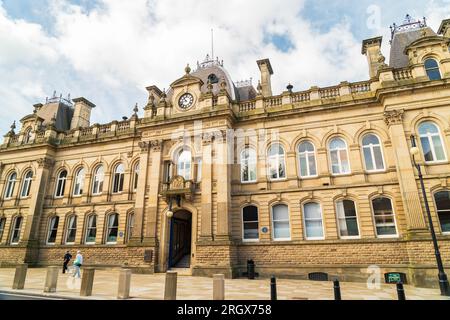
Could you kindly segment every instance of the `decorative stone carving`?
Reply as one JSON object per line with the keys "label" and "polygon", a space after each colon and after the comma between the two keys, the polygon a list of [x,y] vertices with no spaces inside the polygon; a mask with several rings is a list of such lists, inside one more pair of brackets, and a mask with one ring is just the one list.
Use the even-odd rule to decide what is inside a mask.
{"label": "decorative stone carving", "polygon": [[203,145],[208,145],[212,143],[215,137],[214,132],[205,132],[204,134],[203,132],[202,141]]}
{"label": "decorative stone carving", "polygon": [[142,153],[148,152],[149,151],[150,143],[148,142],[142,141],[138,143],[139,147],[140,148]]}
{"label": "decorative stone carving", "polygon": [[162,148],[163,142],[162,140],[152,140],[154,141],[150,141],[150,146],[153,152],[161,152]]}
{"label": "decorative stone carving", "polygon": [[387,126],[391,126],[396,124],[400,124],[403,122],[403,118],[404,110],[393,110],[391,111],[386,111],[384,114],[385,122]]}
{"label": "decorative stone carving", "polygon": [[168,199],[174,196],[180,196],[184,198],[190,202],[193,198],[195,186],[191,180],[186,180],[181,176],[174,176],[169,183],[163,185],[163,190],[162,194]]}
{"label": "decorative stone carving", "polygon": [[53,159],[45,158],[41,158],[37,160],[37,161],[39,168],[43,168],[48,169],[52,167],[54,165],[55,161]]}

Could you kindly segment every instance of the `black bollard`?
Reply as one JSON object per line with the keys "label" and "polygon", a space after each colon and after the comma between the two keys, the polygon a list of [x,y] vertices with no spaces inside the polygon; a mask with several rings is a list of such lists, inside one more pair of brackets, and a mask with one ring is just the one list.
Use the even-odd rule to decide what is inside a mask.
{"label": "black bollard", "polygon": [[275,276],[272,276],[271,279],[270,288],[271,286],[271,300],[277,300],[277,295],[276,280]]}
{"label": "black bollard", "polygon": [[255,264],[253,260],[248,260],[247,263],[247,275],[249,280],[254,280],[255,278]]}
{"label": "black bollard", "polygon": [[397,288],[398,300],[406,300],[405,292],[404,289],[403,284],[404,283],[400,282],[396,284]]}
{"label": "black bollard", "polygon": [[334,294],[335,300],[342,300],[341,297],[341,293],[340,284],[338,280],[336,280],[338,279],[334,280]]}

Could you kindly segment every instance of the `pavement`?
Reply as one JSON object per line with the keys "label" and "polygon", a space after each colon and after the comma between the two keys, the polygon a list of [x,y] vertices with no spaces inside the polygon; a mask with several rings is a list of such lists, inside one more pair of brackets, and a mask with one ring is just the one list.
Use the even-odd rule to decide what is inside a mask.
{"label": "pavement", "polygon": [[[79,297],[81,279],[75,279],[68,274],[59,274],[56,293],[43,293],[47,269],[40,268],[36,269],[30,268],[27,273],[24,290],[11,290],[16,269],[0,269],[0,295],[19,294],[38,298],[39,297],[63,299],[116,300],[118,288],[119,270],[96,270],[94,280],[92,296],[88,297]],[[333,282],[320,282],[304,280],[277,279],[277,291],[279,300],[334,300]],[[225,300],[270,300],[270,279],[249,280],[245,279],[225,279]],[[164,300],[165,274],[146,275],[142,274],[132,274],[131,279],[130,300]],[[378,289],[368,289],[366,283],[357,283],[341,282],[341,292],[343,300],[397,300],[396,285],[381,284]],[[178,276],[177,285],[177,300],[212,300],[212,294],[213,282],[212,278],[185,276]],[[406,284],[404,287],[407,300],[450,300],[450,298],[440,296],[440,289],[417,288]]]}

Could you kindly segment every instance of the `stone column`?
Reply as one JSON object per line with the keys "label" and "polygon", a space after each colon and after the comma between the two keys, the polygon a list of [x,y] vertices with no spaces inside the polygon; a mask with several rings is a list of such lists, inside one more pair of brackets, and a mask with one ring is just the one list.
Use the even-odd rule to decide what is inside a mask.
{"label": "stone column", "polygon": [[202,150],[203,152],[202,175],[202,180],[201,187],[202,185],[201,201],[202,205],[201,212],[201,220],[200,241],[212,241],[212,187],[213,189],[212,180],[212,147],[213,135],[210,133],[204,133],[202,142],[203,144]]}
{"label": "stone column", "polygon": [[388,127],[393,148],[399,182],[402,195],[402,200],[406,218],[408,231],[413,233],[426,230],[427,229],[418,190],[410,153],[403,126],[403,110],[395,110],[385,112],[385,121]]}
{"label": "stone column", "polygon": [[135,204],[134,215],[134,220],[133,233],[130,239],[130,245],[134,244],[141,243],[143,239],[143,227],[145,207],[145,199],[147,180],[150,142],[140,142],[139,145],[141,151],[139,163],[139,172],[138,181]]}
{"label": "stone column", "polygon": [[230,217],[231,197],[231,186],[230,182],[231,178],[231,163],[229,155],[231,154],[227,139],[227,133],[224,129],[221,133],[221,138],[217,142],[217,160],[215,163],[218,172],[217,179],[217,235],[216,239],[229,241],[231,238],[231,221]]}
{"label": "stone column", "polygon": [[163,141],[160,140],[150,141],[151,154],[150,152],[151,162],[150,168],[149,189],[148,208],[146,211],[147,218],[147,222],[145,230],[144,242],[148,245],[154,246],[156,243],[156,230],[158,210],[159,189],[161,180],[160,175],[161,175],[162,155]]}
{"label": "stone column", "polygon": [[[30,194],[31,196],[28,214],[21,242],[27,244],[31,242],[37,242],[38,238],[39,224],[48,183],[50,174],[50,169],[55,162],[49,158],[42,158],[38,160],[38,167],[35,180],[31,187]],[[31,256],[26,258],[27,260],[32,256],[36,256],[36,252],[31,252]]]}

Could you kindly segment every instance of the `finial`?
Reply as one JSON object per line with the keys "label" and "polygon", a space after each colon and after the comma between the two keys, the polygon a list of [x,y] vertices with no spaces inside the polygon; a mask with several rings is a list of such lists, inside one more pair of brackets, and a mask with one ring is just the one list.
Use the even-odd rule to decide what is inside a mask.
{"label": "finial", "polygon": [[287,87],[286,87],[289,92],[292,92],[293,88],[293,86],[290,82]]}
{"label": "finial", "polygon": [[258,83],[257,90],[259,94],[261,94],[262,88],[261,82],[259,80]]}
{"label": "finial", "polygon": [[221,89],[224,90],[227,86],[227,84],[224,77],[222,77],[220,84]]}
{"label": "finial", "polygon": [[16,128],[16,122],[14,119],[14,121],[10,128],[11,128],[11,130],[13,133]]}
{"label": "finial", "polygon": [[56,90],[54,90],[53,94],[53,98],[57,97],[56,96]]}
{"label": "finial", "polygon": [[189,65],[188,63],[185,69],[186,75],[190,74],[191,70],[190,66]]}
{"label": "finial", "polygon": [[136,115],[139,110],[138,105],[138,104],[137,102],[133,110],[135,115]]}

